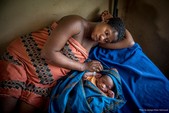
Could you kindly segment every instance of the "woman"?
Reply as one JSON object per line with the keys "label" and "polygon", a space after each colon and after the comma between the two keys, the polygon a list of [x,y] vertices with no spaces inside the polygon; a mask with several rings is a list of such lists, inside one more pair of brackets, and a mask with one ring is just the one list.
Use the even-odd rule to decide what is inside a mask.
{"label": "woman", "polygon": [[[103,47],[110,49],[118,49],[130,47],[135,44],[129,32],[126,29],[126,35],[124,40],[120,41],[119,40],[124,36],[118,37],[120,30],[124,30],[124,27],[118,31],[113,26],[110,26],[111,22],[108,24],[104,22],[99,23],[93,22],[89,22],[81,17],[80,16],[70,15],[72,16],[67,16],[62,18],[58,23],[57,29],[54,30],[50,37],[47,41],[42,51],[42,56],[46,59],[51,63],[58,66],[58,65],[65,68],[70,69],[82,71],[86,70],[95,71],[97,71],[90,67],[92,66],[87,66],[86,63],[79,63],[71,60],[66,57],[60,52],[61,50],[69,39],[71,37],[77,41],[89,52],[91,48],[97,45],[98,43]],[[94,64],[96,65],[92,64],[100,71],[102,69],[99,63]],[[120,20],[112,19],[112,21],[122,21]],[[112,43],[115,42],[117,43]]]}
{"label": "woman", "polygon": [[[85,71],[83,70],[95,71],[99,72],[103,69],[102,64],[98,61],[83,62],[87,59],[90,49],[98,44],[105,48],[112,49],[118,49],[122,48],[131,47],[134,43],[133,39],[129,32],[125,30],[124,25],[119,18],[114,18],[107,22],[90,22],[79,16],[75,15],[72,15],[64,17],[56,23],[52,25],[52,31],[50,35],[47,29],[21,37],[10,44],[8,48],[8,52],[4,58],[0,62],[1,67],[0,70],[1,75],[0,82],[0,108],[2,111],[2,113],[8,112],[12,112],[14,110],[25,113],[29,112],[38,112],[35,110],[42,110],[43,106],[47,105],[47,101],[50,93],[51,88],[55,85],[57,80],[72,70]],[[121,29],[117,29],[119,24]],[[41,35],[37,33],[45,33]],[[125,38],[122,40],[123,36]]]}

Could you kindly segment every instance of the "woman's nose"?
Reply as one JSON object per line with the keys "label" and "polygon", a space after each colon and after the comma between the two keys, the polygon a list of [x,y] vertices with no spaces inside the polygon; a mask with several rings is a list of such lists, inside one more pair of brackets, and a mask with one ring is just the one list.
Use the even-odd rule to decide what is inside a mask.
{"label": "woman's nose", "polygon": [[99,37],[99,39],[100,41],[104,41],[105,37],[102,33]]}

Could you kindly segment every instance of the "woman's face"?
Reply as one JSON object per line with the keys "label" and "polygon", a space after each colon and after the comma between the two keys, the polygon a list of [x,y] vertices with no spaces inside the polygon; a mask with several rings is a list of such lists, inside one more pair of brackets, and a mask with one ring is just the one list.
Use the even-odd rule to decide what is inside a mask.
{"label": "woman's face", "polygon": [[111,26],[104,22],[102,22],[97,25],[96,26],[93,31],[91,35],[91,37],[93,40],[103,44],[106,43],[110,43],[117,40],[118,38],[117,39],[118,33],[118,31],[114,28],[111,27]]}
{"label": "woman's face", "polygon": [[96,84],[99,89],[105,93],[109,92],[108,91],[108,90],[112,90],[114,86],[113,80],[108,76],[106,75],[105,75],[101,76],[101,77],[97,79]]}

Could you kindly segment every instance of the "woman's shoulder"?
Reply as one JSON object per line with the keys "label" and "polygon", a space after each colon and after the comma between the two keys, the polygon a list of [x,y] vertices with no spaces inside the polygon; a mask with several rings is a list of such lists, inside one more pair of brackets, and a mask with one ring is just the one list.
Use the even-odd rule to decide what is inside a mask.
{"label": "woman's shoulder", "polygon": [[85,19],[81,16],[77,15],[68,15],[63,17],[58,21],[61,22],[66,22],[64,21],[69,22],[83,22],[87,20]]}
{"label": "woman's shoulder", "polygon": [[61,18],[84,18],[82,16],[78,15],[67,15],[63,17]]}
{"label": "woman's shoulder", "polygon": [[65,30],[72,31],[74,33],[78,33],[85,28],[85,26],[87,22],[84,18],[78,15],[69,15],[65,16],[58,21],[58,27],[61,26],[59,27],[64,29],[64,32]]}

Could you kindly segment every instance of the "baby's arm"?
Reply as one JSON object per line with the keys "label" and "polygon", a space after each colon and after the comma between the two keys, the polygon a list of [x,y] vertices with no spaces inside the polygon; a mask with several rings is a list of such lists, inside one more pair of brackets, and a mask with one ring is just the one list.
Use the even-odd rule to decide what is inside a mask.
{"label": "baby's arm", "polygon": [[88,77],[94,76],[98,77],[102,75],[101,74],[96,72],[86,72],[83,76],[83,80],[87,80]]}
{"label": "baby's arm", "polygon": [[83,76],[83,80],[87,80],[88,77],[93,75],[93,72],[86,72]]}

